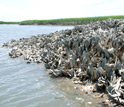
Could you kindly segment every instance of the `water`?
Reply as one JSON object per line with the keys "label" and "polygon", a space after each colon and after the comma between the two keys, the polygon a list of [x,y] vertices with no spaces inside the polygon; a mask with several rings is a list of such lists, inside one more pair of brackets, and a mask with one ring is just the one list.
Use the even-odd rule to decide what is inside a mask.
{"label": "water", "polygon": [[[51,78],[44,69],[42,64],[28,64],[23,60],[18,58],[16,59],[11,59],[8,55],[9,50],[4,48],[0,47],[0,107],[94,107],[98,106],[96,102],[97,101],[91,98],[91,97],[86,95],[82,95],[75,89],[73,84],[71,84],[69,80],[64,78]],[[45,33],[50,33],[55,31],[64,29],[68,28],[70,29],[74,27],[68,26],[29,26],[9,25],[0,25],[0,45],[1,45],[6,42],[8,42],[12,39],[18,39],[24,37],[30,37],[31,35],[35,35]]]}

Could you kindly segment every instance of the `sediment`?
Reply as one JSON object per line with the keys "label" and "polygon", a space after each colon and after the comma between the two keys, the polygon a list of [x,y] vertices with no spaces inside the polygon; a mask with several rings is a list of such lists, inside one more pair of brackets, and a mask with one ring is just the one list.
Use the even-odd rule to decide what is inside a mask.
{"label": "sediment", "polygon": [[19,40],[13,40],[9,43],[5,43],[2,47],[12,48],[11,52],[9,54],[10,57],[13,58],[21,57],[29,63],[33,62],[38,63],[44,63],[45,66],[50,75],[54,76],[55,77],[62,77],[77,78],[78,81],[86,83],[87,80],[92,83],[95,84],[95,88],[99,91],[99,90],[105,92],[115,101],[119,104],[120,104],[124,105],[124,19],[106,19],[108,20],[87,23],[87,24],[76,26],[71,30],[67,29],[67,30],[58,31],[54,33],[38,35],[37,36],[33,36],[29,38],[22,38]]}

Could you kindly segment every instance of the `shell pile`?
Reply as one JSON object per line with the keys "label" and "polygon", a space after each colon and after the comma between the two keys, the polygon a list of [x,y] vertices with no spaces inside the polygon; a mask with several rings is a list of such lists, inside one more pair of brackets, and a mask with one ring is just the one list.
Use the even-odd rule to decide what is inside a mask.
{"label": "shell pile", "polygon": [[2,46],[5,47],[12,48],[12,50],[9,54],[10,57],[14,58],[19,57],[23,57],[28,63],[33,62],[39,63],[44,62],[46,68],[52,76],[59,77],[61,76],[73,78],[76,77],[81,81],[89,80],[93,83],[95,83],[98,90],[100,89],[104,89],[108,94],[111,97],[117,102],[121,104],[124,104],[124,19],[107,19],[107,20],[88,23],[83,25],[77,26],[76,26],[71,30],[64,30],[46,35],[46,34],[39,35],[37,36],[33,36],[29,38],[23,38],[19,40],[13,40],[9,43],[6,43]]}

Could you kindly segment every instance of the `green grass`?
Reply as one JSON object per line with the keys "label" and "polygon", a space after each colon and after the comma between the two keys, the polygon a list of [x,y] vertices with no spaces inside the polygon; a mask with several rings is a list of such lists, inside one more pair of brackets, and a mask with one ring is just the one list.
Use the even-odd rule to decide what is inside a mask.
{"label": "green grass", "polygon": [[8,22],[0,21],[0,24],[19,24],[21,22]]}
{"label": "green grass", "polygon": [[60,19],[46,20],[27,20],[19,22],[6,22],[0,21],[0,24],[15,24],[26,25],[30,25],[34,24],[39,25],[46,25],[50,24],[53,25],[73,25],[80,24],[93,21],[98,21],[105,20],[109,18],[116,19],[124,19],[124,15],[119,15],[121,16],[106,16],[94,17],[80,18],[68,18]]}

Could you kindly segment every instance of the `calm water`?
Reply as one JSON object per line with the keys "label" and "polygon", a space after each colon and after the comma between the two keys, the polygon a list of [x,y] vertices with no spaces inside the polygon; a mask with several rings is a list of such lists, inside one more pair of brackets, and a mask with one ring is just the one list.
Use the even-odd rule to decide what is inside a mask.
{"label": "calm water", "polygon": [[[94,107],[98,106],[95,100],[90,97],[86,95],[82,95],[75,89],[74,88],[73,84],[70,84],[67,79],[60,78],[54,79],[56,78],[51,78],[44,69],[42,64],[39,65],[35,64],[27,64],[24,60],[17,58],[19,59],[13,59],[9,58],[8,54],[9,50],[0,47],[0,107]],[[18,39],[22,37],[31,37],[29,36],[45,33],[50,33],[55,31],[64,29],[68,28],[70,29],[74,27],[68,26],[29,26],[9,25],[0,25],[0,45],[1,45],[6,42],[8,42],[12,39]]]}

